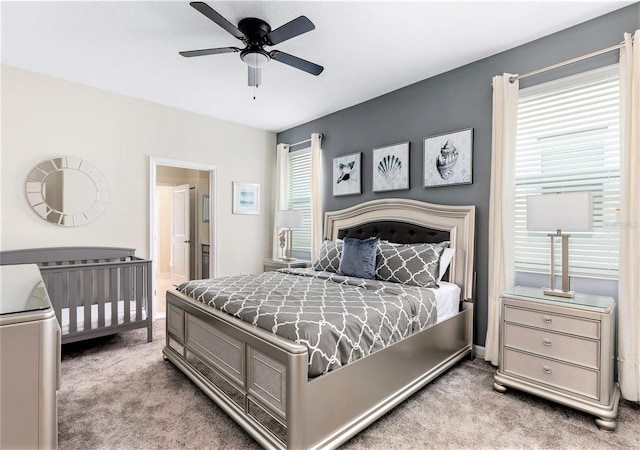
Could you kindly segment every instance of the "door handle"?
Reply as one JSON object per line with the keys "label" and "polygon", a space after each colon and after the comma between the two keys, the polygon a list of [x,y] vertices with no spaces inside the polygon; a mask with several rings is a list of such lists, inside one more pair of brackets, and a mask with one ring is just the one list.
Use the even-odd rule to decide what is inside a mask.
{"label": "door handle", "polygon": [[184,243],[190,243],[190,240],[185,240]]}
{"label": "door handle", "polygon": [[552,341],[550,339],[546,338],[543,339],[543,344],[546,346],[550,346],[552,345]]}

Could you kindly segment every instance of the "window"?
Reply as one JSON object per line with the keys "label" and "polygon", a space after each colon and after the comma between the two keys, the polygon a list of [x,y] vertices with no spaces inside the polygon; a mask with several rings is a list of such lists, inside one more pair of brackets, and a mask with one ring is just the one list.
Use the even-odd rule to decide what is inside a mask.
{"label": "window", "polygon": [[289,176],[288,199],[288,209],[303,211],[303,227],[294,229],[292,235],[292,245],[294,254],[301,252],[309,253],[311,249],[311,148],[295,151],[289,153]]}
{"label": "window", "polygon": [[[569,271],[570,276],[616,279],[618,272],[618,253],[619,233],[617,217],[620,198],[619,83],[617,66],[612,66],[520,90],[515,169],[516,188],[515,195],[515,259],[517,272],[548,273],[549,239],[546,233],[528,231],[526,227],[526,196],[546,193],[591,191],[593,199],[593,213],[592,230],[587,232],[571,232]],[[558,251],[556,264],[560,264]]]}

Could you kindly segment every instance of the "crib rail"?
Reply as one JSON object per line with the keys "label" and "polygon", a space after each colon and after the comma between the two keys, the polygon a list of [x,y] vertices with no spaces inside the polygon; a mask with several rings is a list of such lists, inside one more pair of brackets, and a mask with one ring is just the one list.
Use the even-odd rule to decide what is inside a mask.
{"label": "crib rail", "polygon": [[79,263],[98,260],[113,261],[120,258],[135,257],[135,249],[118,247],[92,247],[80,246],[78,247],[51,247],[13,250],[0,252],[0,264],[4,265],[9,264],[27,264],[31,263],[42,265],[58,264],[59,265]]}

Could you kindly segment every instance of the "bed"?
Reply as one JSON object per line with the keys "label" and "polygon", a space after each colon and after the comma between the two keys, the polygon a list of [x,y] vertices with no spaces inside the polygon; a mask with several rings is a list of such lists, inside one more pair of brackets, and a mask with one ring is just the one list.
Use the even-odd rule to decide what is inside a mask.
{"label": "bed", "polygon": [[[315,373],[311,363],[311,353],[307,345],[280,336],[232,315],[197,298],[178,291],[167,291],[166,345],[162,354],[185,374],[263,446],[269,448],[336,448],[459,361],[472,355],[474,278],[475,206],[445,206],[404,199],[381,199],[325,214],[325,238],[332,241],[349,238],[363,239],[374,236],[391,243],[408,244],[449,242],[455,250],[446,278],[459,292],[451,316],[400,335],[400,339],[391,339],[387,345],[352,361]],[[293,282],[304,270],[297,269],[258,275],[282,286]],[[386,288],[359,287],[382,302],[392,301]],[[359,281],[337,279],[339,292],[351,293]],[[321,275],[308,274],[312,278]]]}
{"label": "bed", "polygon": [[137,328],[147,328],[147,341],[152,342],[152,330],[151,261],[136,257],[134,249],[110,247],[53,247],[15,250],[0,252],[0,264],[37,264],[44,281],[62,332],[62,344],[74,342],[118,333]]}

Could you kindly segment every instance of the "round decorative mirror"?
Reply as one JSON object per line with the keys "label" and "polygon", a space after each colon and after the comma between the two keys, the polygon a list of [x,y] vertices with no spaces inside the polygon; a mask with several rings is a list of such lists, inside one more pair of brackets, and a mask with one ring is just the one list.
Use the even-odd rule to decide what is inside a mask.
{"label": "round decorative mirror", "polygon": [[51,223],[62,226],[77,226],[84,225],[94,220],[102,214],[108,205],[109,197],[108,185],[102,173],[93,165],[79,158],[71,157],[55,157],[44,161],[37,165],[31,172],[27,180],[26,187],[27,198],[34,211],[42,218]]}

